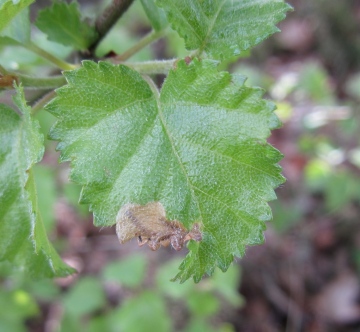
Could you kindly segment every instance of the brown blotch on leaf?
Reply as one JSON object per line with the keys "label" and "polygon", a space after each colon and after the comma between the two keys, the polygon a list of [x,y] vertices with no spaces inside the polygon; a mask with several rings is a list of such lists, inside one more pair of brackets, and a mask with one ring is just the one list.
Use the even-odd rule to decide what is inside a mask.
{"label": "brown blotch on leaf", "polygon": [[189,232],[181,222],[176,220],[170,221],[166,219],[166,214],[163,205],[159,202],[152,202],[145,205],[127,204],[122,207],[118,213],[116,220],[116,231],[120,244],[124,243],[137,236],[139,247],[148,244],[151,250],[156,250],[163,246],[171,245],[177,251],[181,250],[185,242],[190,240],[201,241],[202,237],[199,224],[195,223]]}

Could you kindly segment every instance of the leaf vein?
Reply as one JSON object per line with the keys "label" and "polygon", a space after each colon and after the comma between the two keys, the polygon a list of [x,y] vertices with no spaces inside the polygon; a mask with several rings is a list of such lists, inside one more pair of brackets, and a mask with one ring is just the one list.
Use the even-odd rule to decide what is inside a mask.
{"label": "leaf vein", "polygon": [[220,151],[211,149],[203,145],[201,145],[190,140],[184,138],[184,140],[185,140],[191,145],[199,147],[202,149],[225,158],[229,159],[234,162],[247,167],[252,168],[258,171],[271,177],[273,177],[273,175],[269,173],[264,170],[260,169],[255,166],[236,159],[228,155],[224,154]]}
{"label": "leaf vein", "polygon": [[194,185],[193,184],[193,189],[194,189],[207,196],[216,201],[222,205],[227,209],[231,211],[245,224],[249,225],[249,221],[248,223],[241,215],[239,215],[237,211],[229,206],[224,202],[216,197],[204,191],[198,187]]}

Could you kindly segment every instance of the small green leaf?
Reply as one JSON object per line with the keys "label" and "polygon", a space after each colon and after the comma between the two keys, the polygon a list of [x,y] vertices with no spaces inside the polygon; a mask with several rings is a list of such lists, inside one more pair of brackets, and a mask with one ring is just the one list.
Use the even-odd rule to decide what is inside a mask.
{"label": "small green leaf", "polygon": [[6,37],[13,41],[18,42],[24,44],[28,43],[30,40],[30,30],[29,7],[25,7],[20,13],[16,15],[13,19],[1,33],[2,41],[6,40]]}
{"label": "small green leaf", "polygon": [[162,30],[167,27],[168,23],[166,16],[163,10],[163,9],[160,8],[156,6],[153,0],[141,0],[141,3],[146,14],[151,24],[155,31],[159,31]]}
{"label": "small green leaf", "polygon": [[277,163],[283,155],[265,142],[271,130],[279,126],[279,121],[273,112],[274,105],[262,99],[263,90],[244,86],[242,81],[232,77],[228,72],[218,72],[215,62],[208,60],[195,60],[188,64],[184,61],[179,61],[164,83],[160,95],[152,90],[146,81],[136,72],[123,65],[115,66],[105,62],[84,61],[82,68],[64,73],[69,84],[57,90],[58,96],[47,108],[60,119],[51,130],[52,139],[60,140],[58,147],[61,152],[61,161],[71,161],[71,180],[83,185],[81,201],[90,204],[90,209],[94,212],[95,224],[99,226],[113,225],[120,208],[126,203],[145,204],[152,201],[160,201],[165,208],[168,220],[180,220],[189,230],[195,222],[200,223],[203,236],[202,242],[189,241],[190,252],[181,266],[181,271],[176,278],[184,281],[192,276],[198,282],[205,273],[211,274],[217,265],[225,272],[235,256],[243,256],[246,246],[263,242],[264,221],[271,219],[271,210],[266,202],[276,198],[274,190],[283,180]]}
{"label": "small green leaf", "polygon": [[42,279],[40,280],[34,281],[30,283],[29,284],[27,288],[28,288],[30,293],[34,295],[35,297],[36,298],[42,301],[48,301],[46,302],[55,301],[58,299],[60,292],[60,286],[59,286],[55,283],[53,279]]}
{"label": "small green leaf", "polygon": [[62,315],[61,320],[61,321],[59,325],[61,326],[61,332],[65,331],[68,332],[76,332],[80,331],[84,329],[84,325],[79,317],[77,316],[72,315],[71,313],[66,312]]}
{"label": "small green leaf", "polygon": [[65,2],[55,2],[51,7],[40,11],[35,25],[41,30],[48,35],[48,39],[64,45],[71,46],[76,49],[81,50],[85,50],[97,37],[97,33],[94,28],[90,26],[87,22],[82,20],[78,5],[75,1],[69,4]]}
{"label": "small green leaf", "polygon": [[216,271],[212,280],[215,290],[225,299],[232,305],[235,307],[239,307],[243,305],[244,301],[243,297],[239,294],[238,290],[240,283],[240,267],[234,264],[230,267],[226,273],[222,273],[221,271]]}
{"label": "small green leaf", "polygon": [[1,308],[0,315],[0,332],[10,331],[23,332],[29,331],[25,326],[25,320],[29,318],[33,317],[39,314],[39,309],[38,305],[35,300],[31,296],[30,294],[21,289],[12,290],[8,290],[9,286],[5,287],[2,287],[0,293],[0,304]]}
{"label": "small green leaf", "polygon": [[105,268],[103,272],[103,276],[105,280],[110,281],[115,281],[120,282],[123,286],[133,288],[140,286],[145,276],[146,268],[146,261],[143,255],[133,255],[121,260],[120,262],[116,262],[108,264]]}
{"label": "small green leaf", "polygon": [[9,24],[15,16],[19,14],[22,10],[30,5],[34,0],[22,0],[18,1],[10,0],[1,0],[0,3],[0,31],[2,31],[5,27],[9,25]]}
{"label": "small green leaf", "polygon": [[189,294],[187,300],[186,298],[187,305],[191,313],[196,316],[200,316],[204,317],[205,316],[214,315],[218,311],[220,304],[218,299],[211,292],[207,291],[203,291],[201,292],[194,292]]}
{"label": "small green leaf", "polygon": [[275,25],[285,17],[285,13],[292,8],[281,0],[182,0],[178,1],[168,0],[157,0],[157,4],[165,10],[168,20],[180,36],[184,38],[187,49],[192,50],[198,49],[201,52],[205,51],[209,57],[217,59],[224,59],[229,58],[235,55],[239,55],[244,51],[252,47],[279,30]]}
{"label": "small green leaf", "polygon": [[156,278],[156,285],[159,290],[166,295],[173,298],[177,300],[181,299],[185,299],[188,295],[190,293],[194,291],[194,284],[188,283],[181,284],[174,282],[168,282],[177,272],[181,261],[180,257],[169,261],[164,264],[157,269]]}
{"label": "small green leaf", "polygon": [[77,284],[66,294],[63,300],[64,305],[68,313],[73,316],[79,316],[90,313],[96,310],[101,308],[105,303],[105,295],[101,285],[98,279],[91,277],[87,277],[79,280]]}
{"label": "small green leaf", "polygon": [[[89,321],[85,330],[89,332],[100,332],[98,331],[107,332],[116,331],[116,327],[113,331],[111,328],[110,325],[109,317],[111,317],[111,313],[107,314],[101,313],[100,315],[93,317],[91,317]],[[84,330],[83,326],[81,329],[83,329]]]}
{"label": "small green leaf", "polygon": [[137,297],[128,300],[116,311],[112,315],[110,319],[111,325],[113,327],[112,331],[125,331],[138,332],[149,331],[166,332],[171,331],[171,322],[165,306],[163,298],[156,293],[148,291],[144,291]]}
{"label": "small green leaf", "polygon": [[[197,332],[201,331],[212,332],[223,332],[222,329],[216,328],[216,330],[213,326],[209,325],[208,319],[201,317],[191,317],[190,321],[182,332]],[[230,332],[232,330],[228,331]]]}
{"label": "small green leaf", "polygon": [[9,261],[14,263],[33,277],[40,277],[65,276],[74,271],[64,264],[48,241],[37,205],[37,197],[32,167],[35,163],[40,161],[44,151],[42,134],[40,135],[38,122],[31,117],[30,108],[26,106],[22,89],[17,87],[17,93],[14,98],[15,103],[22,115],[20,116],[7,106],[0,104],[0,149],[0,261]]}

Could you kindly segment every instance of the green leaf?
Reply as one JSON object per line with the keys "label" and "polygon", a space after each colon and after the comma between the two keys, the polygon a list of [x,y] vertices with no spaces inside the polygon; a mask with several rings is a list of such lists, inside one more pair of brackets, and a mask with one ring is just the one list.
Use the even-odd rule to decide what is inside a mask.
{"label": "green leaf", "polygon": [[54,169],[47,166],[37,164],[33,169],[37,189],[38,203],[42,218],[45,229],[48,232],[52,230],[55,224],[55,220],[54,209],[57,198],[56,178],[55,174]]}
{"label": "green leaf", "polygon": [[217,328],[216,330],[213,326],[209,325],[208,319],[204,319],[203,317],[191,317],[189,322],[184,330],[181,331],[184,332],[197,332],[201,331],[214,332],[222,332],[222,329]]}
{"label": "green leaf", "polygon": [[[110,317],[111,317],[111,313],[106,315],[107,314],[101,313],[99,316],[91,317],[89,321],[85,330],[88,332],[100,332],[98,331],[107,332],[111,332],[112,330],[110,326],[109,316]],[[113,330],[116,331],[116,328]],[[80,329],[84,329],[83,327]]]}
{"label": "green leaf", "polygon": [[87,22],[82,20],[78,5],[75,1],[69,4],[65,2],[55,2],[51,7],[40,11],[35,25],[41,30],[48,35],[48,39],[64,45],[71,46],[76,49],[81,50],[85,50],[97,37],[97,33],[94,28],[90,26]]}
{"label": "green leaf", "polygon": [[163,298],[154,292],[146,291],[136,297],[128,300],[116,311],[115,311],[110,319],[111,325],[113,327],[112,331],[126,331],[137,332],[150,331],[165,332],[172,331],[170,318],[167,312]]}
{"label": "green leaf", "polygon": [[13,19],[1,33],[1,37],[2,41],[6,41],[6,40],[10,41],[9,44],[13,41],[18,42],[24,44],[28,43],[30,40],[30,28],[29,7],[25,7],[18,15],[16,15]]}
{"label": "green leaf", "polygon": [[194,60],[188,65],[183,61],[179,61],[164,83],[159,96],[138,73],[123,65],[115,66],[105,62],[84,61],[82,68],[64,73],[69,84],[57,90],[58,97],[48,105],[48,110],[60,119],[51,130],[51,138],[62,141],[58,146],[61,161],[72,161],[71,179],[83,185],[81,201],[90,204],[90,208],[94,213],[95,225],[102,226],[114,224],[119,210],[125,203],[145,204],[152,201],[160,201],[165,208],[168,220],[180,220],[189,230],[195,221],[202,225],[203,238],[201,242],[189,241],[190,252],[183,263],[177,278],[183,281],[192,276],[198,282],[205,273],[211,274],[217,265],[225,272],[235,256],[243,256],[246,246],[263,242],[264,221],[271,219],[271,210],[266,202],[276,198],[273,189],[284,181],[277,163],[283,155],[265,142],[271,130],[279,126],[279,121],[273,112],[275,106],[261,98],[263,91],[258,88],[245,87],[238,77],[233,78],[228,72],[218,72],[215,62],[208,60]]}
{"label": "green leaf", "polygon": [[61,328],[62,329],[58,329],[62,332],[66,331],[67,332],[76,332],[80,331],[84,329],[84,325],[81,320],[78,316],[71,315],[71,313],[66,312],[62,315],[60,324]]}
{"label": "green leaf", "polygon": [[67,293],[63,300],[64,305],[68,313],[73,316],[79,316],[90,313],[103,307],[105,303],[105,295],[101,285],[98,279],[91,277],[86,277],[79,280],[77,284]]}
{"label": "green leaf", "polygon": [[159,31],[162,30],[168,26],[168,22],[164,11],[160,8],[156,6],[153,0],[141,0],[141,3],[146,14],[151,24],[155,31]]}
{"label": "green leaf", "polygon": [[37,205],[37,197],[32,167],[42,159],[44,149],[43,144],[43,137],[39,133],[39,123],[30,116],[30,108],[26,106],[22,88],[17,88],[17,93],[14,98],[14,102],[22,114],[21,116],[5,105],[0,104],[0,149],[0,261],[9,261],[14,263],[33,277],[40,277],[65,276],[74,271],[64,264],[48,241]]}
{"label": "green leaf", "polygon": [[180,283],[168,282],[178,270],[178,266],[182,263],[180,258],[170,260],[163,265],[157,268],[156,275],[156,285],[159,290],[167,296],[175,299],[176,300],[182,299],[186,299],[189,293],[194,292],[196,289],[194,284],[192,283],[178,284]]}
{"label": "green leaf", "polygon": [[201,292],[194,292],[189,294],[186,300],[189,310],[193,315],[198,316],[208,316],[216,314],[220,306],[219,300],[211,292],[207,291],[203,291]]}
{"label": "green leaf", "polygon": [[0,295],[0,305],[2,309],[0,312],[0,331],[2,332],[9,331],[24,332],[28,330],[25,326],[25,320],[29,318],[33,317],[39,314],[39,308],[35,300],[31,296],[30,294],[21,289],[12,290],[8,290],[9,286],[1,288]]}
{"label": "green leaf", "polygon": [[235,307],[239,307],[244,304],[244,298],[239,294],[238,290],[240,283],[240,267],[234,264],[230,267],[226,273],[222,273],[217,270],[212,279],[215,290],[225,299],[232,305]]}
{"label": "green leaf", "polygon": [[224,59],[229,58],[235,55],[239,55],[244,51],[252,47],[279,30],[275,25],[285,17],[285,13],[292,8],[281,0],[194,0],[183,0],[179,1],[167,0],[157,0],[157,4],[165,10],[168,20],[172,26],[185,41],[186,49],[193,50],[197,49],[201,52],[205,51],[209,57],[217,59]]}
{"label": "green leaf", "polygon": [[57,301],[58,298],[60,293],[60,286],[59,286],[55,283],[53,279],[40,279],[42,280],[32,281],[28,286],[29,292],[36,298],[41,301],[45,301],[48,302],[53,301]]}
{"label": "green leaf", "polygon": [[120,283],[126,287],[135,288],[140,286],[145,276],[146,268],[146,262],[145,258],[141,255],[133,255],[124,259],[119,262],[115,262],[108,264],[105,268],[103,272],[104,279],[108,281],[116,281]]}
{"label": "green leaf", "polygon": [[30,5],[34,0],[22,0],[18,1],[12,0],[1,0],[0,3],[0,31],[2,31],[5,27],[9,25],[9,24],[15,16],[19,14],[22,10]]}

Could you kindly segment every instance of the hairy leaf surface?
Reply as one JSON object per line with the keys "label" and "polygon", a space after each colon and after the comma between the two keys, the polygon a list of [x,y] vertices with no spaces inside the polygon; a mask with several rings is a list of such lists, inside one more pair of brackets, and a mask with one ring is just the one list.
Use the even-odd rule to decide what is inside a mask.
{"label": "hairy leaf surface", "polygon": [[205,51],[209,57],[217,59],[224,59],[241,54],[241,52],[252,47],[279,30],[275,25],[285,17],[285,13],[292,8],[281,0],[181,0],[177,1],[169,0],[157,0],[157,4],[165,10],[168,20],[181,37],[184,38],[187,49],[194,50]]}
{"label": "hairy leaf surface", "polygon": [[48,39],[67,46],[71,46],[79,50],[84,50],[96,39],[97,33],[94,28],[90,26],[87,22],[82,21],[77,1],[69,4],[65,2],[55,2],[52,6],[41,11],[40,11],[35,25],[41,30],[48,35]]}
{"label": "hairy leaf surface", "polygon": [[64,73],[69,85],[57,90],[57,97],[47,109],[60,119],[51,131],[52,138],[61,141],[58,146],[62,161],[71,161],[71,179],[83,185],[81,201],[90,204],[97,226],[107,226],[115,223],[117,213],[124,204],[131,203],[144,205],[152,201],[160,201],[165,208],[168,220],[180,220],[189,230],[195,222],[202,224],[203,239],[199,242],[189,241],[190,252],[181,266],[181,270],[177,277],[181,282],[192,276],[198,282],[205,273],[211,274],[216,266],[226,271],[235,256],[242,256],[246,246],[261,243],[263,239],[264,222],[272,217],[267,201],[275,198],[274,188],[284,181],[277,163],[281,158],[281,154],[265,142],[271,130],[279,126],[279,122],[273,111],[275,106],[262,99],[262,89],[243,86],[245,80],[217,70],[215,62],[208,60],[194,60],[188,64],[183,60],[178,62],[167,78],[160,93],[136,72],[123,65],[115,66],[105,62],[84,61],[82,68]]}
{"label": "hairy leaf surface", "polygon": [[43,138],[39,131],[39,123],[30,116],[30,109],[26,105],[23,94],[22,89],[18,88],[18,93],[14,98],[15,103],[21,112],[21,116],[5,105],[0,104],[0,225],[0,261],[9,261],[17,265],[19,269],[24,270],[33,277],[42,277],[65,276],[74,271],[64,264],[48,241],[37,205],[36,189],[32,170],[32,166],[41,160],[44,151]]}

